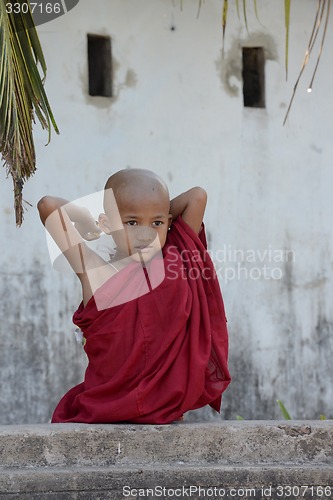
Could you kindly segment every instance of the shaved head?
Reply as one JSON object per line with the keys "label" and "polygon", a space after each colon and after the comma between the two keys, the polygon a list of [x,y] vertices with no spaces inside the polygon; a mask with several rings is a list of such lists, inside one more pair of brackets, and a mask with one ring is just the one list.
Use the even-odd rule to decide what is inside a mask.
{"label": "shaved head", "polygon": [[158,187],[164,188],[168,194],[168,187],[163,180],[155,173],[149,170],[143,169],[138,169],[125,169],[121,170],[110,176],[105,185],[105,189],[112,188],[115,193],[122,187],[126,186],[130,184],[137,185],[145,190],[149,189],[153,190]]}
{"label": "shaved head", "polygon": [[[172,222],[172,216],[170,212],[170,201],[168,189],[164,181],[156,173],[143,169],[124,169],[113,174],[106,182],[104,193],[104,214],[100,214],[99,219],[101,229],[107,234],[111,234],[116,245],[116,253],[114,257],[116,261],[131,256],[134,260],[143,258],[148,261],[162,249],[166,242],[168,230]],[[123,229],[112,229],[114,220],[119,220],[119,215]]]}
{"label": "shaved head", "polygon": [[[170,201],[168,189],[166,183],[156,174],[150,170],[136,169],[124,169],[117,172],[110,177],[107,181],[105,187],[106,195],[108,189],[112,189],[116,202],[121,204],[128,200],[129,200],[139,203],[145,200],[158,197],[163,205],[169,210]],[[107,195],[104,197],[104,208],[106,214],[108,211]]]}

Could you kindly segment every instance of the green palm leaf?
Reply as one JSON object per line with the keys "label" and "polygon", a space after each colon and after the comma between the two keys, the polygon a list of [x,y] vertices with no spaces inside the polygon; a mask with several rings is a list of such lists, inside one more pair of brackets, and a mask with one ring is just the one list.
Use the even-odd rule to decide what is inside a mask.
{"label": "green palm leaf", "polygon": [[[23,14],[7,13],[6,6],[9,2],[5,0],[0,0],[0,150],[7,172],[12,176],[14,187],[14,202],[17,225],[21,225],[23,218],[22,192],[24,183],[36,170],[36,160],[32,129],[35,114],[43,127],[48,129],[50,141],[51,124],[57,133],[59,132],[50,108],[43,84],[46,74],[46,66],[38,36],[31,13]],[[15,1],[21,4],[26,3],[26,0]],[[39,66],[41,67],[43,80],[39,71]]]}
{"label": "green palm leaf", "polygon": [[246,4],[246,0],[243,0],[243,10],[244,20],[247,32],[248,32],[247,14]]}
{"label": "green palm leaf", "polygon": [[289,42],[289,36],[290,18],[290,14],[291,0],[285,0],[285,61],[286,81],[288,77],[288,62]]}
{"label": "green palm leaf", "polygon": [[224,0],[223,6],[222,17],[222,38],[223,54],[224,56],[224,50],[225,32],[227,20],[228,6],[228,0]]}

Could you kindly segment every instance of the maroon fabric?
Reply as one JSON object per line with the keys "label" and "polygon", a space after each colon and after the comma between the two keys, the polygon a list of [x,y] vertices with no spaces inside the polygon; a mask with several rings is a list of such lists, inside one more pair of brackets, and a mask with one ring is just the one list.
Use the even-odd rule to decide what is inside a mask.
{"label": "maroon fabric", "polygon": [[[85,350],[89,360],[84,382],[73,388],[62,398],[54,412],[52,422],[70,422],[101,423],[128,422],[158,424],[166,424],[178,419],[187,411],[210,404],[216,411],[220,411],[221,395],[231,381],[227,366],[228,340],[225,312],[218,282],[212,262],[206,250],[204,227],[198,236],[179,216],[172,226],[163,250],[165,277],[161,284],[151,291],[129,302],[102,310],[97,310],[95,298],[91,298],[85,307],[81,304],[72,319],[82,331],[86,340]],[[113,278],[102,286],[98,292],[106,296],[113,282]],[[120,277],[123,271],[114,276]]]}

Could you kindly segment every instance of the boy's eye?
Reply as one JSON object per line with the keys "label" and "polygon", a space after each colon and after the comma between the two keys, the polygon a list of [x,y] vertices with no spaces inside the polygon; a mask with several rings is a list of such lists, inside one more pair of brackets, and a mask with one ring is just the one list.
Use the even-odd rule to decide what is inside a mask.
{"label": "boy's eye", "polygon": [[[124,224],[128,226],[137,226],[138,224],[139,223],[135,220],[128,220],[130,221],[126,221]],[[163,225],[164,223],[163,221],[157,220],[158,221],[153,221],[152,226],[155,227],[159,227]]]}

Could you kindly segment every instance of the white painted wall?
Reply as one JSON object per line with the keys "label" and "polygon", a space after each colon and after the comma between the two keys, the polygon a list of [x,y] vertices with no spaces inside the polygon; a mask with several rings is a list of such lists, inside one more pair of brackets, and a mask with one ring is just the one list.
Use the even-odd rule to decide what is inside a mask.
{"label": "white painted wall", "polygon": [[[129,166],[153,169],[168,182],[172,197],[194,185],[202,185],[209,193],[206,221],[212,251],[221,280],[230,330],[230,366],[233,382],[224,397],[223,418],[271,418],[280,416],[275,400],[281,398],[295,418],[317,418],[321,412],[333,417],[332,355],[333,351],[332,274],[331,189],[333,178],[331,162],[333,146],[331,120],[333,109],[330,50],[333,34],[330,28],[312,95],[305,91],[312,74],[309,70],[302,81],[286,126],[281,126],[311,31],[316,5],[312,0],[293,0],[292,5],[289,81],[285,83],[284,64],[284,2],[273,0],[258,3],[261,24],[249,13],[249,35],[230,1],[224,61],[221,60],[221,0],[204,2],[197,20],[197,1],[183,0],[182,12],[177,0],[97,0],[80,0],[79,5],[65,16],[40,27],[39,32],[49,68],[46,87],[61,133],[45,148],[47,136],[36,124],[37,174],[25,185],[24,198],[34,205],[26,213],[23,228],[15,229],[10,181],[2,168],[0,185],[1,269],[0,300],[1,423],[47,422],[58,399],[71,386],[81,381],[85,364],[84,354],[74,341],[71,316],[79,301],[80,291],[74,276],[59,274],[50,267],[43,229],[39,221],[35,205],[44,194],[54,194],[73,199],[102,189],[106,178],[116,170]],[[86,33],[112,36],[115,98],[93,98],[88,96]],[[266,53],[266,109],[243,109],[241,67],[241,46],[264,46]],[[264,265],[274,269],[273,276],[280,279],[264,279]],[[243,268],[235,279],[227,279],[237,267]],[[275,262],[286,249],[292,251],[279,262]],[[206,411],[205,418],[214,418]]]}

